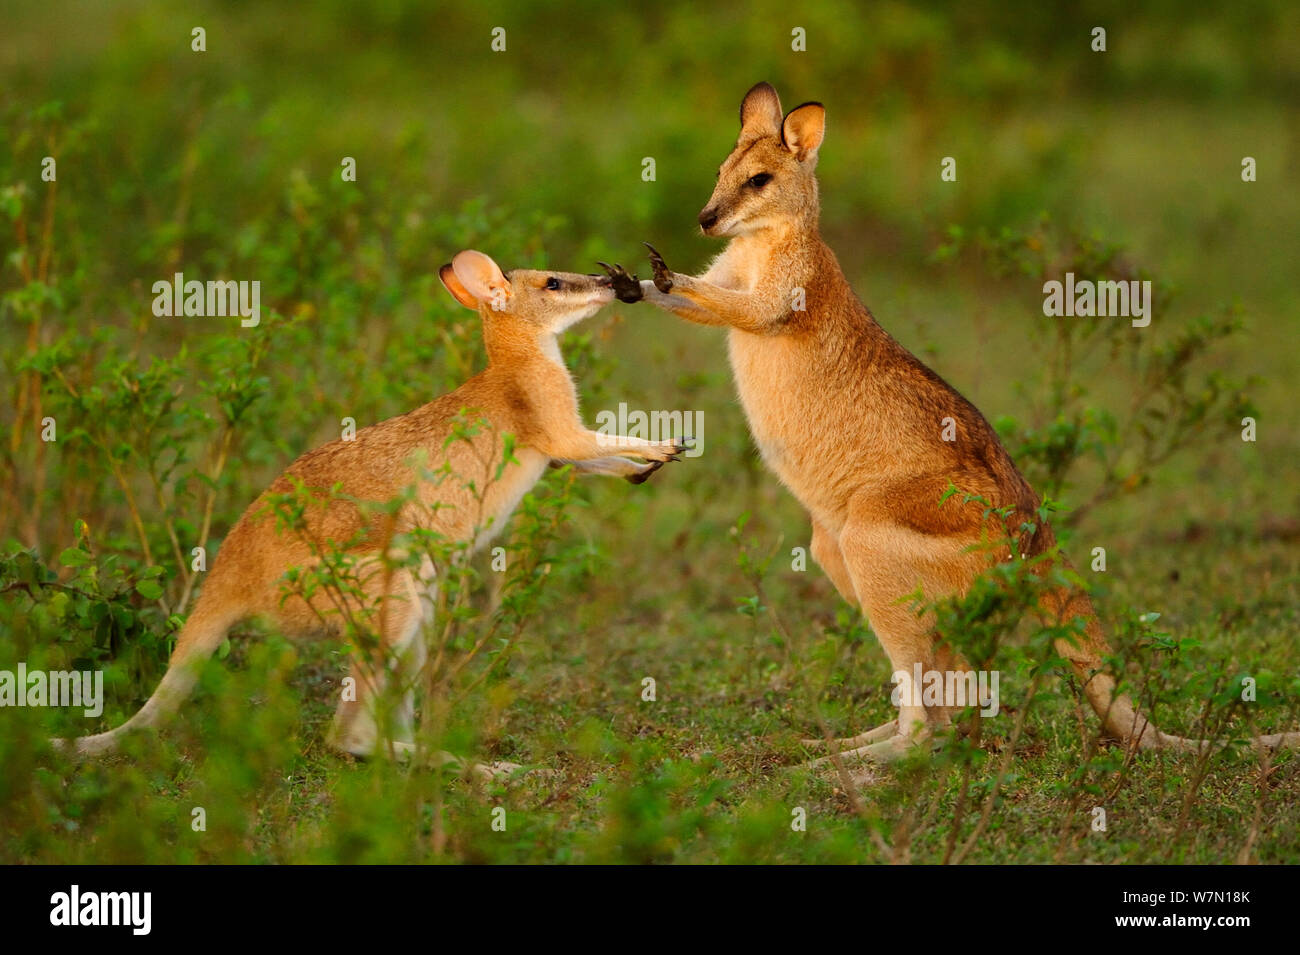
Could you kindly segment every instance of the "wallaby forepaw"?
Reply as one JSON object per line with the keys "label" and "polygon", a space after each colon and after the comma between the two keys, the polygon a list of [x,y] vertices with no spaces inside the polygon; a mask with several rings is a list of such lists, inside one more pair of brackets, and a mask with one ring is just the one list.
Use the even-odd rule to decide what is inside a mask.
{"label": "wallaby forepaw", "polygon": [[680,462],[685,451],[687,450],[686,445],[681,441],[676,440],[660,443],[657,449],[664,457],[656,459],[660,464],[669,461]]}
{"label": "wallaby forepaw", "polygon": [[619,264],[611,266],[603,262],[597,262],[611,278],[611,285],[617,299],[622,302],[631,304],[639,301],[644,297],[641,284],[634,274],[630,274]]}
{"label": "wallaby forepaw", "polygon": [[649,258],[653,271],[653,281],[656,288],[662,293],[667,294],[673,288],[672,273],[668,268],[664,260],[658,251],[646,241],[644,244],[649,251]]}

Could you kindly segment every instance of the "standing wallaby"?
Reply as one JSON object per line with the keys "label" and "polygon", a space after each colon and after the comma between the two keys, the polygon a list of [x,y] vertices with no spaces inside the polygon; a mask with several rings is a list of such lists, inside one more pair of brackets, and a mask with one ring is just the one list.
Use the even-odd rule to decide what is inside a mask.
{"label": "standing wallaby", "polygon": [[[950,485],[980,497],[996,508],[1011,507],[1010,528],[1032,521],[1042,526],[1020,548],[1029,556],[1044,554],[1056,541],[1037,513],[1040,503],[979,411],[886,332],[853,293],[834,255],[819,234],[819,192],[814,172],[824,133],[825,109],[817,102],[804,103],[784,116],[774,87],[762,82],[750,90],[740,106],[741,136],[719,170],[717,186],[698,219],[704,234],[732,239],[700,278],[671,273],[652,247],[653,280],[637,283],[621,269],[613,275],[617,295],[626,302],[643,299],[695,323],[729,327],[729,354],[737,389],[762,458],[811,514],[811,552],[844,598],[864,612],[896,671],[969,671],[967,663],[935,637],[933,613],[914,612],[906,598],[920,589],[927,601],[963,593],[992,562],[1012,556],[1008,548],[983,547],[989,539],[1007,540],[1003,527],[980,506],[938,505]],[[1135,747],[1195,750],[1212,743],[1165,734],[1140,715],[1101,667],[1109,648],[1087,595],[1073,588],[1050,588],[1040,608],[1052,622],[1085,618],[1085,634],[1076,641],[1057,640],[1058,652],[1071,662],[1107,732]],[[898,720],[834,745],[857,757],[897,758],[951,717],[951,710],[901,701]],[[1300,732],[1258,738],[1268,747],[1300,745]]]}
{"label": "standing wallaby", "polygon": [[[410,753],[414,678],[425,660],[421,626],[431,608],[434,566],[426,555],[417,572],[385,565],[380,555],[396,534],[420,528],[477,551],[499,532],[524,494],[534,486],[549,464],[573,463],[578,471],[619,476],[638,484],[669,460],[680,460],[682,444],[603,435],[587,429],[580,418],[574,383],[560,356],[556,335],[615,299],[609,277],[527,270],[504,273],[487,254],[466,249],[440,270],[440,279],[457,301],[481,314],[488,366],[457,389],[412,411],[357,431],[351,440],[335,440],[298,458],[245,512],[225,540],[195,608],[185,623],[161,684],[138,713],[116,730],[75,740],[75,751],[84,755],[111,751],[127,731],[155,725],[175,710],[195,685],[197,664],[210,657],[230,628],[247,617],[263,617],[291,637],[339,630],[343,619],[328,597],[284,596],[285,571],[315,565],[319,557],[308,541],[328,542],[373,563],[372,572],[362,577],[366,600],[348,596],[353,614],[378,607],[380,649],[395,665],[402,696],[390,751]],[[355,700],[339,703],[328,739],[332,748],[358,755],[371,755],[381,741],[375,706],[390,677],[388,666],[354,662]],[[304,511],[299,534],[279,530],[268,499],[300,486],[331,493]],[[390,502],[414,486],[414,497],[392,520],[383,510],[373,517],[354,502]],[[454,430],[464,409],[488,426],[467,437],[454,438]],[[429,480],[434,471],[452,476],[449,480]],[[513,450],[506,445],[504,435],[513,435]]]}

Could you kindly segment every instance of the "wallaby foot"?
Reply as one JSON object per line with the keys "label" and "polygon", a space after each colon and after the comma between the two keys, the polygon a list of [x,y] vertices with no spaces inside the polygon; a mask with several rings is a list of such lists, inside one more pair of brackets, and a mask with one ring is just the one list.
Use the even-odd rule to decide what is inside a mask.
{"label": "wallaby foot", "polygon": [[520,764],[507,761],[495,761],[487,764],[458,759],[443,752],[440,756],[447,757],[461,768],[462,772],[468,772],[483,782],[503,782],[521,778],[540,779],[549,779],[558,776],[557,770],[541,768],[528,768]]}
{"label": "wallaby foot", "polygon": [[811,738],[799,740],[806,749],[822,752],[833,749],[837,751],[846,751],[883,740],[899,734],[896,719],[852,737],[836,739]]}
{"label": "wallaby foot", "polygon": [[918,737],[896,734],[886,738],[849,750],[818,758],[803,764],[803,768],[816,769],[832,763],[835,758],[848,762],[861,762],[888,763],[897,762],[916,750],[923,742]]}
{"label": "wallaby foot", "polygon": [[[453,768],[463,775],[472,775],[483,781],[506,781],[523,771],[523,775],[544,777],[554,774],[549,770],[526,770],[521,764],[505,761],[495,761],[491,763],[481,763],[465,759],[445,751],[439,751],[431,755],[433,765]],[[331,748],[359,759],[366,760],[376,757],[388,758],[400,763],[409,763],[416,756],[417,748],[414,742],[406,740],[385,740],[370,746],[363,744],[347,745],[329,741]]]}
{"label": "wallaby foot", "polygon": [[[855,737],[835,742],[831,747],[820,741],[830,754],[804,764],[806,768],[819,768],[837,759],[852,762],[890,763],[898,761],[928,742],[932,738],[934,729],[947,724],[946,714],[929,714],[923,709],[907,707],[901,710],[899,718]],[[911,725],[911,732],[900,732],[898,727]],[[840,749],[841,742],[851,748]]]}
{"label": "wallaby foot", "polygon": [[489,764],[471,763],[467,766],[473,774],[485,781],[504,781],[525,768],[519,764],[506,761],[495,761]]}
{"label": "wallaby foot", "polygon": [[656,288],[661,292],[667,294],[674,286],[672,275],[660,253],[648,243],[643,243],[649,251],[649,258],[653,271],[653,281]]}

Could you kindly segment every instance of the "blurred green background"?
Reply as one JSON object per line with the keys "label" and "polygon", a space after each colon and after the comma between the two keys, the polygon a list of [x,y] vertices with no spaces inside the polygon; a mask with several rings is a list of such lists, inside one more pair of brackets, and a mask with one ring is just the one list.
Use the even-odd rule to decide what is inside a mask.
{"label": "blurred green background", "polygon": [[[1038,378],[1031,341],[1046,326],[1038,283],[992,273],[969,257],[935,261],[951,225],[967,234],[1029,228],[1041,218],[1115,242],[1177,292],[1168,323],[1240,305],[1247,330],[1213,355],[1209,366],[1254,383],[1259,442],[1208,441],[1167,461],[1144,488],[1087,515],[1077,558],[1101,541],[1116,555],[1109,583],[1121,603],[1165,611],[1167,623],[1202,634],[1222,660],[1294,662],[1300,585],[1300,430],[1296,418],[1300,189],[1300,7],[1288,2],[1024,5],[993,2],[628,4],[404,3],[0,3],[0,187],[6,187],[0,344],[12,382],[36,348],[86,388],[103,362],[177,359],[190,395],[213,387],[227,364],[210,339],[268,340],[268,361],[231,470],[221,478],[213,531],[217,541],[249,500],[297,454],[335,436],[345,414],[363,425],[417,406],[481,367],[472,323],[437,284],[436,268],[462,247],[480,247],[502,263],[591,271],[597,258],[639,265],[648,238],[678,271],[700,271],[721,244],[699,236],[694,220],[736,135],[739,98],[758,79],[773,82],[787,107],[817,99],[829,110],[820,163],[824,232],[855,288],[884,326],[993,418],[1020,412],[1017,384]],[[723,336],[642,307],[617,307],[588,322],[572,359],[589,424],[600,407],[702,410],[706,453],[634,489],[615,482],[587,484],[570,539],[602,573],[561,579],[554,613],[528,635],[513,724],[492,737],[505,755],[541,758],[585,718],[614,723],[623,739],[658,740],[658,756],[715,750],[768,726],[730,667],[774,693],[759,650],[737,659],[735,595],[741,586],[727,532],[744,511],[762,542],[804,542],[807,518],[756,460],[730,381]],[[49,559],[74,542],[73,519],[86,519],[102,550],[138,559],[130,515],[100,460],[72,445],[42,483],[16,440],[6,442],[5,547],[35,546]],[[150,284],[176,272],[262,281],[262,328],[153,319]],[[39,179],[41,156],[58,157],[57,201],[49,229],[48,288],[34,334],[20,260],[35,261],[49,185]],[[634,746],[620,764],[629,817],[673,807],[680,766],[645,782],[645,753]],[[838,598],[816,571],[778,579],[772,592],[796,621],[833,619]],[[627,715],[619,694],[653,664],[676,689],[654,717]],[[457,843],[458,858],[583,858],[546,822],[546,833],[510,852]],[[1127,388],[1098,353],[1073,370],[1102,403],[1122,410]],[[146,695],[166,648],[161,636],[137,682],[119,688],[111,724]],[[296,843],[234,839],[218,858],[298,858]],[[219,420],[210,410],[174,424],[197,460]],[[717,858],[675,832],[634,858]],[[199,525],[197,486],[166,494],[187,534]],[[848,828],[842,842],[792,858],[855,859],[866,838]],[[1158,826],[1112,858],[1166,858]],[[884,661],[872,641],[853,663],[859,684],[880,679]],[[1033,856],[1013,829],[986,860]],[[1280,823],[1267,852],[1294,861],[1296,835]],[[1211,830],[1197,858],[1216,862],[1236,851]],[[146,534],[167,554],[159,508],[146,504]],[[738,798],[766,826],[776,796]],[[1095,475],[1083,467],[1066,500],[1088,498]],[[761,841],[745,837],[730,859],[765,858]],[[324,790],[338,767],[324,759],[306,773]],[[741,777],[762,762],[748,750],[726,764]],[[940,181],[944,156],[957,158],[957,182]],[[1242,157],[1257,159],[1257,182],[1241,181]],[[57,843],[37,843],[28,857],[58,858]],[[356,158],[357,182],[339,180],[344,156]],[[123,856],[170,852],[124,841]],[[206,52],[191,51],[192,28],[206,29]],[[1107,29],[1106,52],[1090,49],[1095,26]],[[44,373],[41,388],[57,406],[58,381]],[[18,418],[12,406],[0,412],[8,440]],[[793,28],[806,30],[806,52],[791,51]],[[642,181],[642,158],[655,158],[656,181]],[[693,722],[703,699],[723,714]]]}
{"label": "blurred green background", "polygon": [[[312,194],[349,195],[346,242],[352,269],[391,270],[409,284],[457,251],[431,224],[472,198],[515,219],[537,216],[560,221],[533,258],[560,268],[590,270],[597,256],[637,261],[643,239],[653,239],[678,269],[697,270],[719,246],[694,228],[717,165],[735,138],[737,101],[758,78],[774,82],[789,106],[815,98],[829,107],[828,136],[820,164],[826,234],[863,299],[906,345],[943,348],[940,371],[993,415],[1006,398],[996,356],[1035,322],[1038,291],[972,290],[960,275],[926,265],[945,227],[1022,225],[1041,213],[1120,242],[1176,286],[1193,311],[1240,300],[1254,324],[1251,340],[1225,359],[1234,369],[1263,374],[1265,468],[1294,457],[1296,434],[1286,392],[1295,351],[1285,345],[1296,320],[1298,87],[1297,12],[1292,4],[1105,3],[1023,9],[994,4],[721,4],[702,10],[670,5],[359,4],[13,4],[0,45],[5,101],[12,110],[58,100],[69,118],[88,122],[82,154],[60,166],[60,189],[75,200],[75,244],[57,252],[60,268],[86,270],[82,321],[113,322],[147,304],[137,285],[168,274],[175,256],[195,272],[264,276],[272,222]],[[661,370],[674,349],[700,354],[704,372],[720,367],[720,336],[639,313],[616,335],[613,356],[645,355]],[[631,398],[675,407],[673,383],[638,373]],[[39,142],[4,158],[10,177],[37,185]],[[262,293],[286,314],[311,292],[287,276]],[[337,184],[341,157],[356,157],[360,181],[347,191]],[[156,323],[141,333],[170,348],[179,330]],[[1258,182],[1242,184],[1239,163],[1246,154],[1258,160]],[[354,302],[378,321],[399,289],[385,299]],[[725,388],[699,394],[709,411],[729,403]],[[939,160],[958,160],[958,183],[940,182]],[[190,51],[190,29],[207,30],[207,53]],[[1090,30],[1108,29],[1107,52],[1092,52]],[[807,30],[808,52],[791,52],[791,29]],[[641,160],[655,157],[657,181],[641,181]],[[506,30],[506,52],[490,49],[495,27]],[[464,235],[495,253],[492,235]]]}

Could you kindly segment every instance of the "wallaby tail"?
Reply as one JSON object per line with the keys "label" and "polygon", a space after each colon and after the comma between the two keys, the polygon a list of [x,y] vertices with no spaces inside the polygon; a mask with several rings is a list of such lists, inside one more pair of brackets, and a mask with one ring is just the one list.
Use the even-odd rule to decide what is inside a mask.
{"label": "wallaby tail", "polygon": [[[1188,738],[1163,732],[1139,712],[1129,696],[1115,693],[1115,680],[1102,670],[1104,657],[1111,651],[1093,606],[1087,595],[1076,589],[1063,587],[1047,591],[1041,599],[1041,605],[1048,616],[1064,623],[1078,617],[1085,619],[1085,635],[1073,642],[1063,638],[1056,641],[1057,651],[1071,663],[1082,682],[1088,701],[1101,720],[1107,733],[1133,748],[1170,750],[1180,752],[1201,752],[1226,746],[1229,741]],[[1300,748],[1300,732],[1254,736],[1254,744],[1271,750]]]}
{"label": "wallaby tail", "polygon": [[116,749],[123,736],[135,730],[156,726],[172,715],[192,690],[197,680],[198,665],[213,654],[231,626],[238,620],[238,616],[214,611],[201,600],[183,627],[165,673],[157,688],[141,709],[120,727],[103,733],[69,740],[57,739],[51,741],[58,749],[70,749],[78,755],[92,756],[111,752]]}

